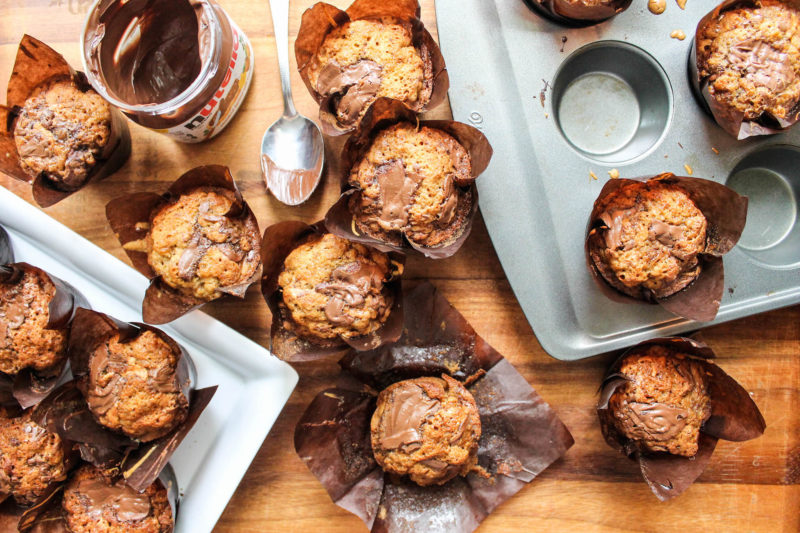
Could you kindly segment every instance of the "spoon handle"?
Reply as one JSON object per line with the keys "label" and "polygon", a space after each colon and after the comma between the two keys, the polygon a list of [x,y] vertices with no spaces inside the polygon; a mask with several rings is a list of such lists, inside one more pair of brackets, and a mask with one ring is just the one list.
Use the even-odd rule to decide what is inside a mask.
{"label": "spoon handle", "polygon": [[289,0],[270,0],[269,2],[273,24],[273,28],[276,44],[284,106],[284,117],[289,118],[296,116],[297,112],[294,106],[292,96],[289,66],[288,44]]}

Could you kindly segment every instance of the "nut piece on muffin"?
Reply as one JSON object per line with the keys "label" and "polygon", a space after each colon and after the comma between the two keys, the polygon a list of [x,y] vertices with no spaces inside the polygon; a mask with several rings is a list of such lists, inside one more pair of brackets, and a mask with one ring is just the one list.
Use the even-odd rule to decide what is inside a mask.
{"label": "nut piece on muffin", "polygon": [[606,227],[602,232],[604,246],[591,251],[592,258],[600,273],[609,284],[625,294],[639,299],[664,298],[685,288],[697,278],[702,269],[697,256],[706,250],[707,220],[686,192],[676,185],[651,180],[646,182],[630,182],[602,198],[594,208]]}
{"label": "nut piece on muffin", "polygon": [[176,374],[180,354],[152,330],[144,330],[132,340],[120,341],[119,333],[98,346],[89,357],[85,397],[90,410],[101,425],[146,443],[167,434],[183,422],[187,416],[189,402],[182,389]]}
{"label": "nut piece on muffin", "polygon": [[75,533],[105,532],[110,533],[168,533],[173,531],[174,519],[166,488],[158,479],[140,494],[130,487],[121,479],[108,479],[95,467],[83,466],[74,474],[64,490],[62,506],[69,531]]}
{"label": "nut piece on muffin", "polygon": [[663,346],[651,345],[644,351],[626,356],[621,362],[618,373],[628,381],[616,389],[607,404],[615,428],[642,452],[665,452],[690,458],[697,454],[700,429],[712,413],[703,365],[685,355],[675,352]]}
{"label": "nut piece on muffin", "polygon": [[52,483],[66,480],[67,470],[62,442],[59,436],[40,426],[31,419],[30,413],[27,412],[16,418],[0,418],[0,496],[12,495],[18,504],[27,506],[35,503]]}
{"label": "nut piece on muffin", "polygon": [[707,83],[708,94],[713,101],[712,108],[720,107],[723,120],[721,125],[740,138],[759,133],[747,130],[746,123],[753,122],[778,130],[790,126],[800,118],[800,6],[789,1],[775,0],[760,0],[756,2],[738,2],[727,8],[720,7],[700,23],[696,37],[698,76]]}
{"label": "nut piece on muffin", "polygon": [[400,122],[378,133],[366,153],[351,169],[349,183],[362,191],[355,219],[360,231],[380,240],[399,243],[401,239],[400,232],[410,241],[422,247],[444,246],[456,236],[471,211],[471,194],[456,185],[472,180],[471,156],[456,139],[443,131],[426,126],[420,127],[404,122]]}
{"label": "nut piece on muffin", "polygon": [[471,394],[461,383],[447,375],[441,377],[424,377],[398,382],[384,389],[378,397],[376,409],[371,420],[371,439],[374,456],[379,465],[387,472],[400,475],[408,475],[411,480],[422,486],[443,484],[459,475],[464,476],[476,468],[478,445],[481,433],[481,423],[475,400]]}
{"label": "nut piece on muffin", "polygon": [[56,288],[47,274],[39,269],[21,263],[12,266],[14,272],[9,279],[4,280],[0,277],[0,371],[12,376],[27,368],[40,372],[54,368],[66,358],[67,329],[47,329],[51,319],[49,306],[56,293]]}
{"label": "nut piece on muffin", "polygon": [[29,96],[20,110],[14,128],[14,139],[20,159],[20,166],[32,179],[42,174],[52,183],[66,191],[78,189],[85,184],[111,136],[111,109],[108,103],[91,89],[82,92],[70,78],[47,82]]}
{"label": "nut piece on muffin", "polygon": [[[169,286],[193,298],[204,301],[208,301],[220,297],[226,288],[246,283],[254,276],[260,264],[259,253],[258,230],[251,218],[235,218],[227,215],[236,200],[234,192],[220,188],[202,187],[181,195],[175,200],[162,207],[153,217],[146,241],[147,262],[155,273]],[[135,241],[124,246],[128,249],[142,243]]]}
{"label": "nut piece on muffin", "polygon": [[385,324],[392,308],[394,295],[385,288],[385,284],[394,276],[394,265],[387,254],[329,233],[325,233],[297,247],[285,259],[277,282],[283,294],[281,305],[291,319],[285,326],[299,336],[311,341],[316,340],[346,339],[373,334]]}

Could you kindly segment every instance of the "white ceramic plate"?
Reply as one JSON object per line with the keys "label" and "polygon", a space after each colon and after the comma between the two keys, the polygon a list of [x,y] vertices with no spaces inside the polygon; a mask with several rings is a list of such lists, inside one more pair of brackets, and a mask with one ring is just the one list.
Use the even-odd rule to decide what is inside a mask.
{"label": "white ceramic plate", "polygon": [[[202,312],[194,311],[162,328],[189,351],[197,367],[199,387],[219,385],[216,395],[170,460],[176,473],[182,498],[175,533],[198,533],[211,531],[297,383],[298,375],[289,365],[272,356],[267,350]],[[126,321],[141,321],[141,301],[149,281],[130,267],[7,190],[0,186],[0,223],[10,234],[16,261],[28,262],[72,284],[85,295],[94,309]]]}

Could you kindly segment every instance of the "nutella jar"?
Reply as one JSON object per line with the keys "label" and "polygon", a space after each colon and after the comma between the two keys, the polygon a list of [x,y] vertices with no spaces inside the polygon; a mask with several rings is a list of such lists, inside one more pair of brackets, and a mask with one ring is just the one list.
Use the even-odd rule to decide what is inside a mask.
{"label": "nutella jar", "polygon": [[183,142],[199,142],[215,136],[226,126],[241,104],[249,88],[253,73],[253,51],[249,40],[214,0],[98,0],[90,10],[82,36],[85,73],[94,89],[134,121]]}

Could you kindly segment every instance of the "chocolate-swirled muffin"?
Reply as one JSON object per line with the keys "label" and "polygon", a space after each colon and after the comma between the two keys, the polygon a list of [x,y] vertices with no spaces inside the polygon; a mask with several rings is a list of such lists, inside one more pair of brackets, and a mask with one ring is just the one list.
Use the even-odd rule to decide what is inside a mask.
{"label": "chocolate-swirled muffin", "polygon": [[219,188],[200,188],[182,196],[160,209],[154,216],[146,241],[147,260],[151,268],[168,285],[191,297],[207,301],[220,297],[222,289],[239,285],[250,280],[260,266],[258,230],[252,217],[242,219],[226,216],[235,200],[234,192]]}
{"label": "chocolate-swirled muffin", "polygon": [[476,468],[478,445],[481,433],[481,422],[475,401],[471,393],[458,381],[444,374],[442,378],[425,377],[397,382],[383,390],[378,397],[377,406],[371,420],[371,438],[374,457],[384,471],[400,475],[408,475],[410,479],[421,486],[440,485],[459,475],[464,476]]}
{"label": "chocolate-swirled muffin", "polygon": [[292,322],[286,325],[302,338],[325,340],[341,337],[346,339],[370,334],[381,328],[388,318],[393,302],[393,296],[385,288],[385,284],[392,276],[393,265],[387,254],[327,233],[295,248],[285,259],[283,269],[278,278],[278,284],[282,292],[282,305],[288,312]]}
{"label": "chocolate-swirled muffin", "polygon": [[651,345],[644,351],[628,355],[621,362],[618,373],[628,381],[619,387],[609,399],[608,406],[614,427],[637,446],[640,452],[665,452],[690,458],[697,454],[700,429],[712,413],[703,366],[689,357],[659,345]]}
{"label": "chocolate-swirled muffin", "polygon": [[188,399],[184,394],[176,376],[179,355],[165,341],[152,331],[144,329],[135,339],[120,342],[119,333],[98,346],[89,358],[89,371],[86,386],[86,397],[91,412],[102,425],[141,441],[152,441],[167,434],[185,420],[188,410]]}
{"label": "chocolate-swirled muffin", "polygon": [[65,480],[67,476],[67,470],[62,442],[58,435],[49,431],[32,420],[29,412],[15,418],[0,418],[0,496],[11,495],[18,504],[27,506],[36,502],[44,493],[50,484]]}
{"label": "chocolate-swirled muffin", "polygon": [[62,504],[68,529],[72,533],[170,533],[174,527],[174,519],[167,492],[161,481],[157,480],[140,493],[128,486],[123,479],[107,479],[97,468],[90,466],[83,466],[75,473],[65,488]]}

